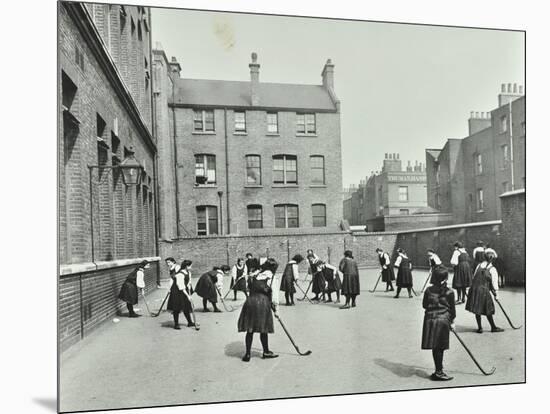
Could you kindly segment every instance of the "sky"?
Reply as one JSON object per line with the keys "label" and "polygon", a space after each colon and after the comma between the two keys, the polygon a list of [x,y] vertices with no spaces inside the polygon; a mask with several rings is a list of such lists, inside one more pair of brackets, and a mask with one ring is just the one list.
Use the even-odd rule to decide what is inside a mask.
{"label": "sky", "polygon": [[442,148],[447,138],[462,138],[466,136],[470,111],[487,112],[497,107],[497,98],[502,83],[524,84],[524,34],[520,32],[386,23],[274,16],[152,8],[153,43],[160,41],[168,58],[175,55],[182,67],[181,77],[199,79],[250,80],[249,65],[251,52],[257,52],[260,65],[260,82],[321,84],[321,72],[327,59],[331,59],[335,66],[335,92],[341,102],[341,128],[343,185],[357,184],[375,171],[380,170],[385,153],[399,153],[404,166],[407,160],[425,162],[425,148]]}

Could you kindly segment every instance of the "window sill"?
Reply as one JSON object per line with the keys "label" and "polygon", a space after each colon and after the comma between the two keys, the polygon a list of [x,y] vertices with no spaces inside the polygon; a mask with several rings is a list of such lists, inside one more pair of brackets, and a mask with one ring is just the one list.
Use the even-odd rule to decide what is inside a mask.
{"label": "window sill", "polygon": [[233,135],[238,136],[247,136],[248,134],[247,132],[243,131],[237,131],[233,132]]}
{"label": "window sill", "polygon": [[478,213],[484,213],[484,210],[482,209],[481,210],[477,210],[476,213],[480,214]]}
{"label": "window sill", "polygon": [[316,134],[308,134],[298,133],[297,132],[296,137],[316,137],[319,136],[315,133]]}
{"label": "window sill", "polygon": [[272,188],[298,188],[300,187],[296,184],[274,184],[273,183]]}
{"label": "window sill", "polygon": [[216,132],[214,131],[194,131],[193,130],[192,135],[216,135]]}
{"label": "window sill", "polygon": [[217,184],[196,184],[195,183],[194,188],[216,188],[218,187]]}
{"label": "window sill", "polygon": [[259,184],[245,184],[244,187],[247,188],[263,188],[263,185]]}
{"label": "window sill", "polygon": [[270,132],[266,133],[266,136],[274,136],[272,137],[280,136],[280,133],[268,133]]}
{"label": "window sill", "polygon": [[327,185],[325,184],[312,184],[308,187],[313,188],[327,188]]}

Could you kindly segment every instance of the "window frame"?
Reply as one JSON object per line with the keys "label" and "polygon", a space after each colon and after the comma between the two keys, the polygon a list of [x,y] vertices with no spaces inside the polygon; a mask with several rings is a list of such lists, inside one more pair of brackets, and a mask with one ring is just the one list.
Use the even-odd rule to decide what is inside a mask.
{"label": "window frame", "polygon": [[[286,204],[278,204],[274,205],[274,210],[275,228],[299,228],[299,206],[296,204],[292,204],[288,203]],[[289,208],[291,207],[296,209],[296,226],[289,227]],[[284,227],[278,226],[277,223],[282,218],[277,216],[277,208],[283,208],[284,214]],[[290,217],[290,219],[294,219],[294,217]]]}
{"label": "window frame", "polygon": [[[401,202],[408,202],[409,200],[409,186],[399,186],[398,189],[398,201]],[[405,195],[405,199],[402,199],[402,195],[401,189],[405,189],[406,191],[404,195]]]}
{"label": "window frame", "polygon": [[[320,203],[315,203],[313,204],[312,205],[312,227],[327,227],[327,209],[326,204]],[[317,215],[314,214],[314,207],[323,207],[324,209],[324,214],[323,216]],[[316,218],[320,218],[321,216],[323,219],[323,225],[316,225],[315,221]]]}
{"label": "window frame", "polygon": [[481,153],[475,153],[474,156],[474,169],[475,175],[479,175],[483,174],[483,158]]}
{"label": "window frame", "polygon": [[476,211],[479,212],[483,212],[484,210],[484,204],[483,189],[479,188],[477,189],[476,190]]}
{"label": "window frame", "polygon": [[[263,229],[263,206],[259,204],[249,204],[251,205],[247,205],[247,221],[248,229]],[[251,220],[250,216],[250,212],[254,210],[259,211],[259,219],[260,220],[256,219]],[[251,228],[251,222],[254,223],[258,223],[259,221],[259,226],[252,226]]]}
{"label": "window frame", "polygon": [[[308,112],[296,112],[296,135],[303,136],[316,136],[317,130],[316,113]],[[308,127],[311,123],[307,121],[309,116],[313,117],[313,130],[310,130]],[[299,124],[304,126],[302,133],[299,129]],[[300,118],[304,117],[303,118],[303,122],[300,122]]]}
{"label": "window frame", "polygon": [[[276,185],[287,185],[298,186],[298,158],[296,155],[288,154],[277,154],[272,156],[273,168],[272,170],[273,174],[273,178],[272,183]],[[276,182],[275,177],[275,171],[283,171],[283,181]],[[275,160],[281,160],[282,158],[283,164],[283,170],[275,169]],[[289,182],[287,176],[289,172],[294,172],[297,179],[293,182]],[[287,161],[295,161],[295,170],[289,170],[287,166]]]}
{"label": "window frame", "polygon": [[[204,236],[219,235],[219,225],[218,210],[217,206],[209,205],[199,205],[195,207],[196,215],[196,226],[197,236]],[[199,226],[199,211],[204,208],[205,220],[205,229],[200,231]],[[211,211],[215,211],[215,216],[216,228],[214,234],[211,230],[211,222],[215,219],[209,216]],[[205,232],[205,235],[200,233]]]}
{"label": "window frame", "polygon": [[[262,184],[262,174],[261,169],[262,165],[261,160],[261,155],[257,154],[246,154],[245,157],[245,185],[250,186],[261,186]],[[253,169],[257,169],[258,171],[258,181],[256,182],[249,182],[249,176],[248,172]],[[251,167],[248,164],[248,159],[254,157],[258,159],[258,165],[256,168],[255,166]]]}
{"label": "window frame", "polygon": [[504,133],[508,131],[508,117],[507,115],[503,115],[500,117],[500,121],[499,125],[500,129],[500,133]]}
{"label": "window frame", "polygon": [[[247,120],[246,111],[242,110],[243,111],[234,111],[234,133],[246,133],[247,131]],[[238,121],[237,120],[237,114],[241,115],[241,113],[243,117],[242,122],[238,123],[244,125],[244,129],[237,128]]]}
{"label": "window frame", "polygon": [[[194,154],[195,160],[195,186],[213,186],[217,185],[217,172],[216,155],[214,154],[201,153],[197,154]],[[204,173],[205,174],[201,176],[197,175],[197,157],[202,157],[202,161]],[[208,158],[213,158],[214,166],[213,170],[208,168],[209,164]],[[208,171],[214,171],[214,181],[209,181]],[[206,181],[203,183],[196,182],[198,177],[206,177]]]}
{"label": "window frame", "polygon": [[[198,133],[211,134],[215,133],[215,114],[214,109],[193,109],[193,133]],[[212,129],[207,129],[207,118],[206,113],[212,113]],[[201,122],[201,129],[197,129],[197,122]],[[200,119],[197,119],[197,114],[201,114]]]}
{"label": "window frame", "polygon": [[[310,158],[310,174],[311,172],[310,180],[310,184],[313,185],[322,185],[322,186],[326,185],[325,159],[326,158],[322,155],[311,155]],[[322,182],[314,182],[314,171],[316,170],[321,170],[322,172]],[[316,167],[313,166],[313,160],[316,159],[320,159],[322,162],[322,168]]]}
{"label": "window frame", "polygon": [[[278,112],[266,112],[266,128],[267,134],[279,135],[279,123]],[[269,119],[270,115],[275,116],[275,129],[274,131],[270,131],[270,125],[274,125],[269,123]]]}

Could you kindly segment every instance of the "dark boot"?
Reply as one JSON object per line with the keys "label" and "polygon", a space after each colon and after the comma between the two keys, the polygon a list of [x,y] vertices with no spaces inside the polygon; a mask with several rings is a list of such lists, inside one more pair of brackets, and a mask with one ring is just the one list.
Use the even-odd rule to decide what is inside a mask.
{"label": "dark boot", "polygon": [[478,327],[477,331],[475,332],[479,333],[483,333],[483,331],[481,323],[481,315],[476,314],[475,317]]}
{"label": "dark boot", "polygon": [[174,325],[174,329],[179,330],[181,329],[179,323],[179,312],[175,312],[173,313]]}
{"label": "dark boot", "polygon": [[413,296],[411,292],[412,288],[407,288],[409,298],[412,298]]}
{"label": "dark boot", "polygon": [[207,302],[208,303],[207,299],[204,299],[203,297],[203,308],[204,312],[210,312],[210,311],[207,306]]}
{"label": "dark boot", "polygon": [[401,287],[397,287],[396,296],[395,294],[394,298],[399,298],[400,293],[401,291]]}

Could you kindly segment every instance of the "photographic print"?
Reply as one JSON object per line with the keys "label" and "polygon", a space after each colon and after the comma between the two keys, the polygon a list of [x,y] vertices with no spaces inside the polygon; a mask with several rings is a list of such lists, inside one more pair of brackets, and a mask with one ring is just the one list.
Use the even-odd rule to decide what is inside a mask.
{"label": "photographic print", "polygon": [[64,1],[58,2],[58,353],[58,410],[69,412],[339,395],[525,383],[525,245],[526,139],[525,31],[517,30],[336,19]]}

